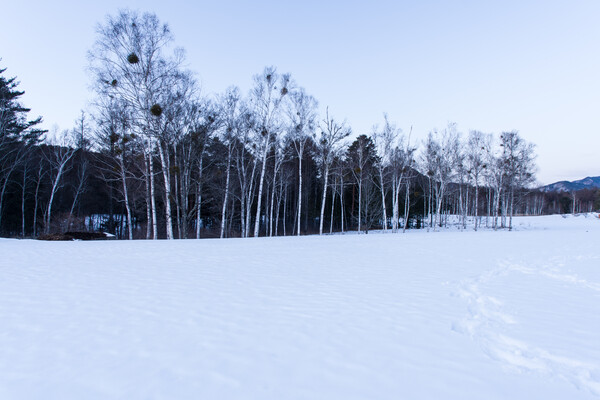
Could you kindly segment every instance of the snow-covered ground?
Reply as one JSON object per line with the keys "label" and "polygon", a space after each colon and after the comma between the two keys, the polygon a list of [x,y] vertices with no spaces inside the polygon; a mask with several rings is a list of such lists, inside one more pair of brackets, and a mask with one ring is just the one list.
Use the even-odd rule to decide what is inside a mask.
{"label": "snow-covered ground", "polygon": [[411,232],[404,234],[339,235],[245,240],[57,242],[0,240],[0,399],[562,399],[599,399],[600,391],[600,218],[590,216],[517,218],[515,231]]}

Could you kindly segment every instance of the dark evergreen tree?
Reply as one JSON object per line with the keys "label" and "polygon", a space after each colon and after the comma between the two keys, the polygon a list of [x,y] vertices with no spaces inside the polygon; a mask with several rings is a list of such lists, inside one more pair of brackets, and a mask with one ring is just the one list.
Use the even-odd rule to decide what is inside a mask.
{"label": "dark evergreen tree", "polygon": [[378,209],[377,199],[373,179],[376,179],[375,165],[378,159],[375,146],[371,137],[363,134],[357,137],[348,150],[348,159],[351,170],[357,189],[353,193],[352,197],[353,205],[351,214],[356,222],[358,231],[364,230],[367,231],[371,228],[375,221],[375,214]]}
{"label": "dark evergreen tree", "polygon": [[7,78],[3,75],[7,68],[0,69],[0,231],[6,230],[2,223],[5,195],[13,176],[26,159],[27,148],[39,142],[41,135],[46,131],[36,128],[42,121],[41,117],[31,120],[26,119],[30,109],[23,106],[18,99],[25,93],[17,89],[19,83],[15,77]]}
{"label": "dark evergreen tree", "polygon": [[24,142],[29,144],[33,144],[38,142],[41,135],[47,131],[34,128],[42,122],[42,116],[28,122],[27,115],[31,110],[23,106],[18,99],[26,92],[17,90],[19,83],[15,77],[9,78],[2,76],[7,68],[0,69],[0,146],[6,145],[10,142]]}

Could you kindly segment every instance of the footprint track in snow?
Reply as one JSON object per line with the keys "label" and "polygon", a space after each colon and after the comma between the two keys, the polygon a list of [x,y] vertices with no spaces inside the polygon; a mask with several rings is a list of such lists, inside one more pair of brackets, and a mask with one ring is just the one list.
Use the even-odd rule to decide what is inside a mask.
{"label": "footprint track in snow", "polygon": [[558,267],[562,264],[557,258],[549,263],[527,266],[518,263],[504,261],[498,263],[498,267],[472,279],[464,280],[458,284],[457,295],[466,300],[468,315],[461,321],[452,322],[452,330],[467,335],[480,346],[483,352],[493,359],[518,372],[528,372],[557,377],[569,382],[579,389],[588,391],[596,396],[600,396],[600,366],[567,357],[558,356],[531,344],[514,338],[502,333],[510,325],[518,323],[516,319],[504,310],[502,301],[482,292],[483,285],[508,274],[517,273],[541,276],[595,291],[600,291],[600,284],[583,279],[574,274],[562,273]]}

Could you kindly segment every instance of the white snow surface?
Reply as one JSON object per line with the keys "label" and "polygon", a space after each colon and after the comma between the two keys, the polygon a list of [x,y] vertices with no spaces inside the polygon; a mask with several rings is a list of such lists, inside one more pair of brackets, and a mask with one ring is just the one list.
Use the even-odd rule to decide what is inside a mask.
{"label": "white snow surface", "polygon": [[436,232],[410,231],[405,234],[344,235],[222,240],[150,241],[49,242],[0,239],[0,399],[523,399],[600,399],[600,218],[591,215],[517,218],[514,231],[446,231]]}

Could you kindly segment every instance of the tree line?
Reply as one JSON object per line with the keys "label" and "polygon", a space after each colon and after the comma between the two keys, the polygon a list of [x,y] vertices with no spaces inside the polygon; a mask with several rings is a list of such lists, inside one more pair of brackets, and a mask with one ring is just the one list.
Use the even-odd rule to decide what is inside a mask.
{"label": "tree line", "polygon": [[417,143],[386,116],[370,132],[353,137],[351,127],[328,111],[319,117],[317,100],[303,89],[289,74],[284,74],[269,66],[254,76],[250,91],[244,95],[238,87],[231,87],[220,95],[202,96],[192,73],[184,68],[183,50],[174,47],[171,31],[152,14],[123,11],[98,26],[97,39],[89,53],[89,68],[96,97],[89,113],[84,112],[69,131],[47,133],[37,128],[42,118],[26,121],[29,110],[20,104],[16,80],[0,77],[1,100],[0,119],[0,229],[4,235],[29,236],[67,230],[105,230],[125,239],[276,236],[381,229],[395,232],[413,228],[438,229],[452,222],[463,228],[512,228],[512,217],[517,214],[540,214],[548,211],[547,195],[530,188],[535,181],[535,149],[514,130],[495,135],[474,131],[462,134],[454,123],[440,130],[432,130],[422,143]]}

